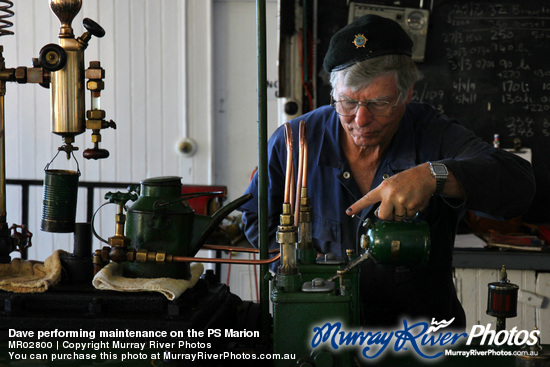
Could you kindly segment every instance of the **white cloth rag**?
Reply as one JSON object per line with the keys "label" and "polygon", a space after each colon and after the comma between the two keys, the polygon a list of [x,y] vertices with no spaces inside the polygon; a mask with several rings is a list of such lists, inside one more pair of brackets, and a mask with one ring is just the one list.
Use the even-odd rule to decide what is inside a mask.
{"label": "white cloth rag", "polygon": [[169,278],[164,277],[160,278],[130,278],[122,276],[123,270],[123,265],[113,262],[111,262],[96,274],[92,282],[94,287],[101,290],[112,290],[122,292],[138,292],[149,291],[160,292],[170,300],[176,299],[188,289],[194,287],[204,271],[204,265],[201,263],[195,263],[190,266],[191,276],[189,280]]}
{"label": "white cloth rag", "polygon": [[23,260],[19,258],[13,258],[9,264],[0,264],[0,289],[16,293],[41,293],[47,291],[50,287],[55,285],[60,281],[62,268],[60,258],[60,254],[65,252],[61,250],[56,250],[53,254],[48,257],[44,262],[32,260]]}

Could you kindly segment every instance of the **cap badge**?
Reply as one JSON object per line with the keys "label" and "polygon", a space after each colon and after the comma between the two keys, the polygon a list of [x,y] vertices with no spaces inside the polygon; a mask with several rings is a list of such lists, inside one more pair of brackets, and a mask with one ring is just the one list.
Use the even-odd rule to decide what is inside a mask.
{"label": "cap badge", "polygon": [[357,34],[359,35],[355,35],[355,40],[354,38],[353,44],[357,47],[355,48],[365,47],[367,40],[367,38],[362,34]]}

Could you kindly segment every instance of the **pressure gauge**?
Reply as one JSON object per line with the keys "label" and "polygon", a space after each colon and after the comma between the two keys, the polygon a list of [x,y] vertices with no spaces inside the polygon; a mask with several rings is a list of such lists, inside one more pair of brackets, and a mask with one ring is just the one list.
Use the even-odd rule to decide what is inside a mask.
{"label": "pressure gauge", "polygon": [[414,11],[410,13],[409,14],[406,20],[406,21],[410,28],[414,30],[420,30],[424,28],[427,22],[427,20],[425,16],[422,12],[418,11]]}

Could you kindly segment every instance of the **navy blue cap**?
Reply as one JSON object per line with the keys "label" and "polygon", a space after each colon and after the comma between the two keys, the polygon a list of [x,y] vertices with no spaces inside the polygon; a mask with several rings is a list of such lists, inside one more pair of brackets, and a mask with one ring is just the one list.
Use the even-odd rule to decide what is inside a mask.
{"label": "navy blue cap", "polygon": [[324,60],[324,69],[328,72],[340,70],[344,69],[358,62],[385,55],[404,55],[411,56],[413,43],[411,39],[400,25],[393,20],[375,15],[368,14],[359,18],[342,28],[332,36],[327,53]]}

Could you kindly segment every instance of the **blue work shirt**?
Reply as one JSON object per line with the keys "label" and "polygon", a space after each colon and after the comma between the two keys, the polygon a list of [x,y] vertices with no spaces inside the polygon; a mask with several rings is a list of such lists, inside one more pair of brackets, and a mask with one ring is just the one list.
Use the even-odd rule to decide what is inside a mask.
{"label": "blue work shirt", "polygon": [[[431,248],[427,265],[419,269],[377,264],[370,261],[363,263],[361,270],[362,323],[366,325],[396,325],[401,317],[427,317],[439,320],[456,318],[454,325],[462,328],[465,324],[464,312],[457,298],[452,278],[452,254],[457,225],[465,209],[480,211],[494,217],[511,218],[522,214],[528,209],[535,192],[534,179],[530,163],[501,149],[494,149],[456,121],[437,113],[430,105],[410,102],[389,147],[384,153],[373,180],[371,189],[375,188],[387,177],[429,161],[443,162],[464,188],[465,199],[461,201],[446,199],[440,196],[433,196],[428,207],[420,213],[418,219],[426,221],[430,226]],[[299,121],[306,120],[308,155],[307,186],[313,212],[313,243],[319,253],[325,254],[330,252],[338,256],[346,257],[346,249],[352,249],[359,253],[359,238],[364,230],[359,220],[348,216],[344,211],[362,196],[339,142],[342,131],[338,116],[331,106],[323,106],[290,122],[293,134],[294,148],[299,146]],[[268,220],[270,248],[277,248],[275,235],[283,205],[287,149],[285,142],[284,129],[281,127],[274,132],[268,143]],[[256,173],[246,192],[253,194],[254,198],[242,207],[246,236],[253,245],[258,246],[258,179]],[[362,211],[361,217],[371,216],[377,204]],[[294,162],[298,162],[298,148],[293,150]]]}

